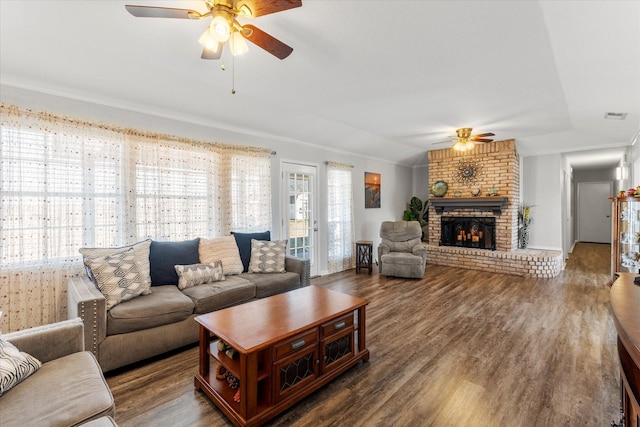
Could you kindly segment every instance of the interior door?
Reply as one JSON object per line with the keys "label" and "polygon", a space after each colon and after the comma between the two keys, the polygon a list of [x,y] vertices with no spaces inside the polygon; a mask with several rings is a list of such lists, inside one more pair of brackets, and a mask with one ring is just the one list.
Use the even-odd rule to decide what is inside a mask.
{"label": "interior door", "polygon": [[289,239],[288,252],[292,256],[311,260],[311,277],[318,276],[317,254],[318,244],[317,234],[318,230],[317,221],[317,166],[305,164],[282,162],[282,181],[283,195],[282,199],[284,202],[282,220],[283,235]]}
{"label": "interior door", "polygon": [[577,200],[578,236],[578,240],[582,242],[605,243],[611,243],[611,201],[607,199],[612,196],[613,190],[613,182],[609,181],[605,182],[579,182],[577,188]]}

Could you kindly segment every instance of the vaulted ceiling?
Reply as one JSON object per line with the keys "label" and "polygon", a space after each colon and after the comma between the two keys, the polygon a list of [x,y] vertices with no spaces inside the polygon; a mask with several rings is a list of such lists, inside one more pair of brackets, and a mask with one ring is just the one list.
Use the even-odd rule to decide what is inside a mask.
{"label": "vaulted ceiling", "polygon": [[[640,127],[640,1],[397,1],[303,0],[302,7],[241,22],[252,23],[295,49],[283,62],[250,43],[249,52],[233,60],[226,52],[220,61],[202,61],[198,38],[209,22],[173,19],[135,18],[124,9],[125,3],[207,10],[203,1],[158,0],[0,1],[0,84],[41,91],[234,131],[393,161],[408,166],[426,164],[426,151],[448,147],[443,143],[460,127],[473,127],[475,132],[494,132],[496,139],[515,138],[520,155],[571,153],[574,159],[584,150],[595,150],[594,163],[632,143]],[[625,120],[605,120],[605,112],[628,113]]]}

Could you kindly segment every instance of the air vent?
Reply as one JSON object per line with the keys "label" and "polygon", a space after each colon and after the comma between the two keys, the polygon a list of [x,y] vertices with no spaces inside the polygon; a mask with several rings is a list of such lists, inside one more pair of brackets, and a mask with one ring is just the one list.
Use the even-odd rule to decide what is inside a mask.
{"label": "air vent", "polygon": [[628,113],[622,113],[610,112],[606,112],[604,118],[610,120],[625,120]]}

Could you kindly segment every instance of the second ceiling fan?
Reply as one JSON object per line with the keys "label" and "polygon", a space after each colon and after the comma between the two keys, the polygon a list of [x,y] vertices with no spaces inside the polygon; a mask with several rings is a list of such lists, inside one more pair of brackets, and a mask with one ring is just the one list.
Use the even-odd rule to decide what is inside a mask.
{"label": "second ceiling fan", "polygon": [[[484,133],[480,134],[472,135],[473,128],[470,128],[460,128],[456,130],[456,137],[452,137],[453,144],[452,148],[457,151],[467,151],[472,149],[477,141],[483,143],[488,142],[492,142],[493,140],[486,137],[495,136],[495,133]],[[450,143],[450,141],[444,141],[436,143],[437,144]]]}
{"label": "second ceiling fan", "polygon": [[125,5],[126,10],[136,17],[191,19],[197,20],[210,17],[213,19],[199,40],[203,48],[201,59],[220,59],[224,44],[228,42],[231,52],[235,56],[246,52],[248,48],[245,39],[265,50],[280,59],[286,59],[294,49],[253,25],[241,25],[236,18],[241,17],[254,18],[302,6],[302,0],[203,0],[210,11],[203,13],[194,10],[151,6]]}

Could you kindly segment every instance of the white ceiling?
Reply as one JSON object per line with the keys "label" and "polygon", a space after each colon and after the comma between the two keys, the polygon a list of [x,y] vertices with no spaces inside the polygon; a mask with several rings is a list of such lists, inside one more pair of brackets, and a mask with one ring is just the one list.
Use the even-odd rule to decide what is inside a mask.
{"label": "white ceiling", "polygon": [[[303,0],[303,7],[242,22],[250,22],[295,48],[291,56],[281,61],[252,44],[248,53],[232,61],[226,52],[223,57],[227,70],[222,72],[219,61],[200,60],[201,49],[197,40],[209,22],[172,19],[135,18],[125,11],[124,3],[206,10],[202,1],[158,0],[0,1],[0,84],[55,93],[117,107],[206,124],[218,128],[308,144],[384,159],[410,166],[426,163],[425,151],[447,147],[433,144],[448,139],[458,127],[473,127],[475,133],[494,132],[497,139],[515,138],[520,155],[572,152],[575,160],[578,152],[596,150],[595,162],[616,164],[622,147],[630,145],[640,126],[640,1],[425,1]],[[605,112],[628,112],[626,120],[604,120]],[[617,157],[614,162],[606,156],[612,148]],[[233,71],[237,94],[231,94]]]}

